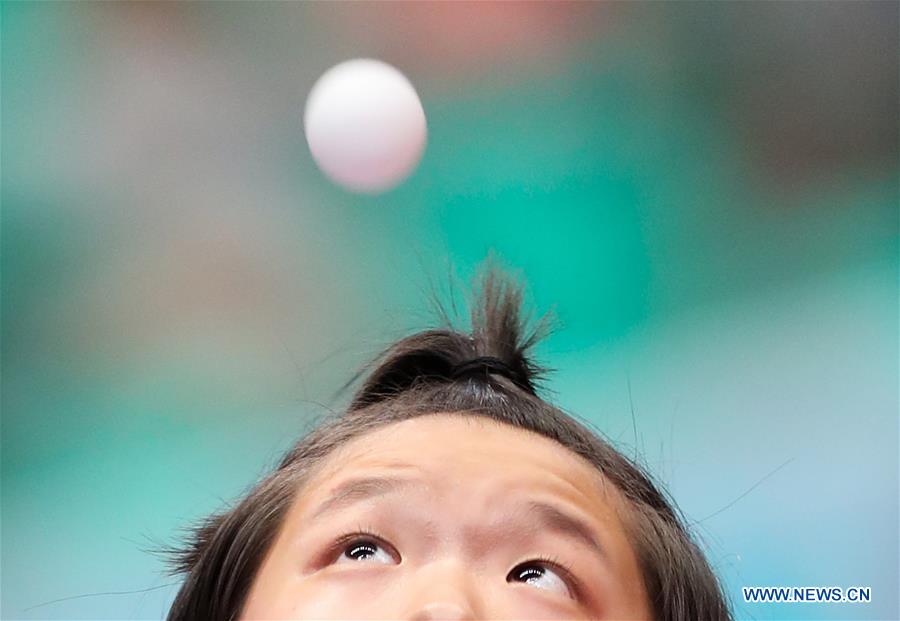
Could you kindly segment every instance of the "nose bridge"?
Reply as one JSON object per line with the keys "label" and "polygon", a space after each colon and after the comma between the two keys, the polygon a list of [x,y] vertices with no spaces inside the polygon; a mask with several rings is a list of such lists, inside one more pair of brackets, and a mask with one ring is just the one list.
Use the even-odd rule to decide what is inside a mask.
{"label": "nose bridge", "polygon": [[412,621],[459,621],[483,618],[481,612],[482,604],[477,580],[468,567],[458,559],[445,559],[429,563],[418,568],[410,578],[411,595],[409,612],[406,618]]}

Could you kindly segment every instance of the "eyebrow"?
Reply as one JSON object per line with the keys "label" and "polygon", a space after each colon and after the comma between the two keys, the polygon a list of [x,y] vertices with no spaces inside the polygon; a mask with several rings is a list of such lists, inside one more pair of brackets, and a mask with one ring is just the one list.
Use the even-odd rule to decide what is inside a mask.
{"label": "eyebrow", "polygon": [[326,500],[319,505],[313,513],[311,519],[315,520],[326,514],[339,510],[353,504],[394,493],[417,484],[413,479],[387,476],[370,476],[350,479],[337,486]]}
{"label": "eyebrow", "polygon": [[[319,505],[313,513],[311,519],[318,519],[327,514],[337,511],[350,505],[395,493],[421,483],[414,479],[391,476],[370,476],[350,479],[337,486],[326,500]],[[605,559],[607,556],[605,549],[598,541],[592,529],[586,522],[572,514],[552,504],[532,500],[524,504],[526,515],[536,520],[536,526],[574,539],[582,543]]]}
{"label": "eyebrow", "polygon": [[531,501],[526,503],[525,507],[528,515],[534,517],[538,522],[537,526],[563,535],[579,541],[595,552],[604,559],[607,559],[607,554],[605,549],[599,542],[595,536],[593,530],[586,522],[554,505],[537,501]]}

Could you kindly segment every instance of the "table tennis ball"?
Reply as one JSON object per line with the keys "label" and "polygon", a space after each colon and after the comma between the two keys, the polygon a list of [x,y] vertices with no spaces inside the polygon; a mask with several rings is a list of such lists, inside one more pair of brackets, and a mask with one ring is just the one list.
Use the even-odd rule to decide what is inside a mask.
{"label": "table tennis ball", "polygon": [[312,156],[322,171],[335,182],[352,191],[366,193],[378,193],[394,187],[409,175],[421,159],[427,135],[425,115],[417,93],[407,78],[395,68],[383,62],[370,59],[355,59],[338,64],[320,77],[309,94],[304,111],[304,128]]}

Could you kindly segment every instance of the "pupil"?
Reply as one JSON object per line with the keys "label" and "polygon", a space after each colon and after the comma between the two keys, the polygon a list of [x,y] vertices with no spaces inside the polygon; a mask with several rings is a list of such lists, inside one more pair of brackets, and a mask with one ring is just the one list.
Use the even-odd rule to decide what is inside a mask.
{"label": "pupil", "polygon": [[346,553],[349,557],[355,560],[359,560],[364,558],[368,558],[374,555],[376,551],[374,545],[367,543],[352,546]]}
{"label": "pupil", "polygon": [[533,566],[522,569],[519,573],[519,579],[523,581],[528,582],[532,580],[537,579],[543,576],[544,572],[543,568]]}

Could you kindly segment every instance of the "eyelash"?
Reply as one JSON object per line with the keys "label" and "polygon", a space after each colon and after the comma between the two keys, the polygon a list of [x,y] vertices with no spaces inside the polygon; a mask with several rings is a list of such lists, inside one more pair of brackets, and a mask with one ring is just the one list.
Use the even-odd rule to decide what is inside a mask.
{"label": "eyelash", "polygon": [[571,591],[573,596],[577,599],[581,599],[581,585],[578,579],[576,579],[572,567],[557,557],[542,555],[519,563],[510,570],[510,574],[517,569],[524,566],[535,565],[544,565],[558,572]]}
{"label": "eyelash", "polygon": [[335,562],[345,550],[349,544],[361,540],[369,540],[394,552],[399,558],[399,554],[392,545],[388,543],[384,537],[376,533],[374,528],[358,527],[357,529],[340,536],[334,543],[329,550],[329,563]]}
{"label": "eyelash", "polygon": [[[339,556],[343,554],[349,544],[362,540],[369,540],[382,546],[391,551],[398,557],[400,556],[394,547],[386,541],[385,537],[377,533],[374,528],[358,527],[357,529],[340,536],[331,547],[329,553],[330,564],[335,562]],[[574,597],[580,600],[581,587],[580,583],[575,577],[572,567],[557,557],[542,555],[517,564],[510,570],[510,574],[518,568],[529,565],[544,565],[558,572],[571,590]]]}

